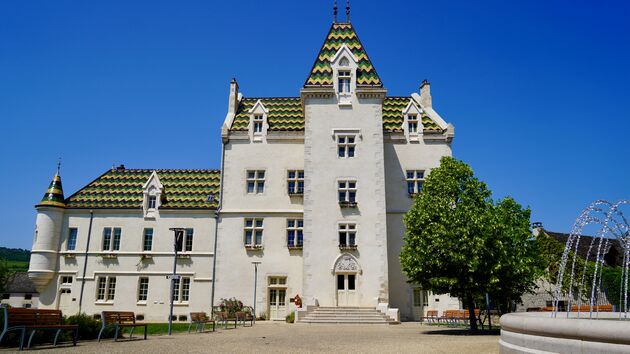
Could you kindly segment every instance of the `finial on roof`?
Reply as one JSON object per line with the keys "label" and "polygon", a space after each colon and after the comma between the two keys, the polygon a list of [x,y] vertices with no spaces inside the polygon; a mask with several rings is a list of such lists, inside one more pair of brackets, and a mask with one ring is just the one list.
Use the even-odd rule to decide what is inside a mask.
{"label": "finial on roof", "polygon": [[338,1],[334,0],[333,15],[333,23],[337,23],[337,15],[338,11],[337,2]]}
{"label": "finial on roof", "polygon": [[38,206],[45,206],[66,207],[65,202],[60,175],[60,162],[58,162],[57,167],[57,172],[53,178],[49,186]]}
{"label": "finial on roof", "polygon": [[61,174],[60,173],[61,161],[61,157],[59,157],[57,165],[57,175]]}
{"label": "finial on roof", "polygon": [[350,21],[350,0],[347,0],[346,5],[346,22],[349,23]]}

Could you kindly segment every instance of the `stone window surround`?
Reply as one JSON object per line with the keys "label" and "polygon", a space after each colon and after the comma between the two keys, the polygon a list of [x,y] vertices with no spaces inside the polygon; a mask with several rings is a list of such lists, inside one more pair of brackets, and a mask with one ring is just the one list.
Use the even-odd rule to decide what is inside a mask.
{"label": "stone window surround", "polygon": [[113,303],[115,298],[116,280],[116,276],[100,276],[97,278],[96,295],[96,303]]}
{"label": "stone window surround", "polygon": [[173,302],[180,304],[188,304],[190,300],[190,293],[191,277],[182,277],[178,279],[173,279]]}
{"label": "stone window surround", "polygon": [[407,183],[407,193],[412,197],[420,192],[423,182],[424,184],[425,177],[424,179],[425,171],[422,169],[405,169],[405,174],[404,176]]}
{"label": "stone window surround", "polygon": [[[340,221],[337,225],[337,230],[339,245],[340,248],[352,248],[357,246],[356,241],[358,230],[358,226],[356,222],[352,221]],[[343,237],[346,241],[341,243]]]}
{"label": "stone window surround", "polygon": [[[247,169],[246,172],[246,194],[251,195],[259,195],[263,194],[265,190],[265,186],[266,170],[264,169]],[[250,189],[250,183],[252,188]]]}
{"label": "stone window surround", "polygon": [[[289,218],[287,221],[287,246],[290,248],[301,248],[303,245],[303,235],[304,237],[303,230],[304,230],[303,223],[303,219],[298,219]],[[302,241],[300,244],[298,236],[301,230],[302,234]],[[293,241],[291,244],[289,235],[293,231]],[[291,227],[291,221],[294,224]]]}
{"label": "stone window surround", "polygon": [[69,251],[75,251],[76,249],[76,244],[78,232],[78,228],[76,227],[70,227],[68,230],[68,237],[66,245],[66,250]]}
{"label": "stone window surround", "polygon": [[[303,195],[304,191],[304,170],[287,170],[287,191],[289,195]],[[293,178],[291,175],[293,172]],[[293,186],[290,184],[293,183]],[[301,187],[300,185],[301,182]]]}
{"label": "stone window surround", "polygon": [[[243,240],[245,247],[254,248],[262,247],[264,238],[264,218],[244,218],[244,227]],[[258,232],[260,232],[260,238],[258,243]],[[249,232],[249,236],[250,240],[248,244],[247,240]]]}
{"label": "stone window surround", "polygon": [[[103,229],[101,246],[101,250],[105,252],[115,252],[120,250],[121,241],[122,235],[122,227],[104,227]],[[118,234],[115,232],[118,231]]]}
{"label": "stone window surround", "polygon": [[144,276],[138,278],[137,303],[146,303],[148,298],[149,278],[149,277]]}

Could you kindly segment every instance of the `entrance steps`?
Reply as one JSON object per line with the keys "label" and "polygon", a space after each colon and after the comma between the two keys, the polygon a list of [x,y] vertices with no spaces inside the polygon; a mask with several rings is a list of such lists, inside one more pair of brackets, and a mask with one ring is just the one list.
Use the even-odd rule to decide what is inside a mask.
{"label": "entrance steps", "polygon": [[374,308],[356,307],[318,307],[311,311],[302,319],[297,322],[302,323],[309,323],[314,324],[319,323],[354,324],[396,324],[399,322],[396,322]]}

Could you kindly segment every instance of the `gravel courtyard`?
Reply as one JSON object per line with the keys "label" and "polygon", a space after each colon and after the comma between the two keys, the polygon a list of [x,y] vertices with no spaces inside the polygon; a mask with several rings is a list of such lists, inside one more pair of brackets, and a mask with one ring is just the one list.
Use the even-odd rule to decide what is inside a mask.
{"label": "gravel courtyard", "polygon": [[214,333],[192,334],[178,334],[171,336],[151,336],[147,341],[141,340],[114,343],[111,339],[100,342],[81,342],[75,347],[35,347],[34,351],[43,351],[53,353],[211,353],[297,353],[328,352],[351,353],[355,352],[368,353],[498,353],[498,335],[485,335],[469,336],[460,330],[421,325],[417,323],[405,323],[398,325],[329,325],[290,324],[269,322],[260,322],[253,327],[219,330]]}

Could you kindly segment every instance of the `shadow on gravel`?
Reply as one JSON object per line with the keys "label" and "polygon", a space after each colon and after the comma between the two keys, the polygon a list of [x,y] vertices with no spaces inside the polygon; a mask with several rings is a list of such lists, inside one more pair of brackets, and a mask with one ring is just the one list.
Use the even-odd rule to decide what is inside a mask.
{"label": "shadow on gravel", "polygon": [[500,335],[500,329],[484,330],[479,330],[475,332],[471,332],[470,330],[466,329],[442,329],[438,330],[432,330],[424,332],[422,334],[435,335],[440,335],[463,336],[478,336],[491,335],[495,336]]}

